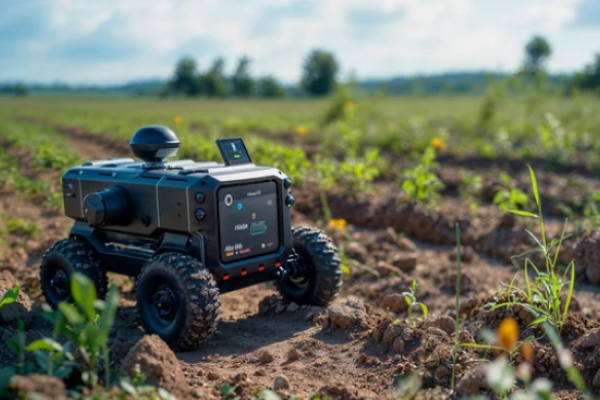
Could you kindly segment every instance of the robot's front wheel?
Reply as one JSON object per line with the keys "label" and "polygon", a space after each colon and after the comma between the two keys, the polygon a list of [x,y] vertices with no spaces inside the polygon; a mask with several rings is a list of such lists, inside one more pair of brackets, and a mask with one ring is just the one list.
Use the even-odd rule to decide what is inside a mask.
{"label": "robot's front wheel", "polygon": [[70,287],[70,277],[75,272],[79,272],[85,275],[92,280],[96,288],[98,298],[104,299],[108,289],[108,281],[106,270],[102,264],[95,251],[88,243],[74,239],[67,239],[57,242],[47,250],[42,259],[40,267],[40,285],[43,293],[49,305],[55,309],[61,301],[73,302]]}
{"label": "robot's front wheel", "polygon": [[200,347],[207,342],[216,330],[220,307],[218,286],[210,273],[198,259],[187,255],[176,253],[164,253],[149,260],[142,270],[137,280],[137,309],[144,329],[148,332],[157,334],[168,344],[176,350],[192,350]]}
{"label": "robot's front wheel", "polygon": [[293,246],[298,258],[298,262],[303,264],[303,275],[288,278],[276,282],[276,287],[285,300],[299,304],[308,304],[326,306],[338,295],[342,284],[341,260],[339,256],[339,252],[329,237],[319,229],[308,227],[296,227],[292,229],[293,239]]}

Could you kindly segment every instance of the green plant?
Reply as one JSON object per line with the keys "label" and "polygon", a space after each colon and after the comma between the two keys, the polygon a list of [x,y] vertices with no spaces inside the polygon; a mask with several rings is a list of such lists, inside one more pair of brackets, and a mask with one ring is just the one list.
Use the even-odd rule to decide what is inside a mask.
{"label": "green plant", "polygon": [[426,204],[430,204],[436,201],[440,197],[440,192],[445,186],[433,171],[439,167],[436,161],[435,149],[432,147],[427,147],[424,152],[420,160],[419,164],[410,170],[405,170],[403,174],[403,180],[401,186],[409,201],[415,201],[422,202]]}
{"label": "green plant", "polygon": [[311,166],[311,162],[308,159],[305,152],[300,148],[289,148],[272,142],[267,140],[255,138],[247,146],[252,149],[252,157],[254,162],[260,165],[268,165],[281,170],[294,182],[304,183],[307,176],[307,172]]}
{"label": "green plant", "polygon": [[0,308],[5,305],[10,304],[16,302],[20,292],[20,286],[15,286],[15,287],[5,292],[1,299],[0,300]]}
{"label": "green plant", "polygon": [[521,190],[517,188],[505,188],[498,191],[494,196],[493,203],[497,205],[501,211],[505,212],[513,210],[519,210],[528,209],[530,204],[530,200],[526,193]]}
{"label": "green plant", "polygon": [[22,218],[9,218],[5,221],[6,231],[12,234],[23,236],[33,237],[37,236],[41,234],[41,230],[36,223],[27,221]]}
{"label": "green plant", "polygon": [[318,185],[323,216],[327,222],[332,219],[332,215],[327,198],[327,191],[334,186],[337,167],[337,165],[334,161],[324,158],[320,155],[317,155],[313,161],[313,172],[308,179],[310,183]]}
{"label": "green plant", "polygon": [[[57,312],[47,311],[46,316],[54,323],[54,336],[62,335],[70,339],[75,346],[83,361],[82,380],[90,387],[94,387],[99,383],[98,374],[98,364],[102,359],[104,372],[104,385],[110,385],[110,375],[108,345],[108,336],[114,322],[118,301],[118,290],[112,286],[106,301],[98,300],[95,287],[91,280],[81,273],[74,273],[71,277],[71,291],[75,304],[64,302],[59,303]],[[28,346],[29,351],[45,350],[49,353],[48,362],[52,363],[56,352],[64,357],[67,361],[71,361],[64,347],[60,346],[54,339],[45,338],[35,341]],[[49,364],[47,368],[53,368]]]}
{"label": "green plant", "polygon": [[377,165],[379,158],[379,151],[375,147],[366,151],[363,157],[354,157],[346,158],[340,165],[342,173],[341,180],[345,184],[350,188],[351,193],[355,195],[359,193],[366,193],[370,191],[370,183],[381,173]]}
{"label": "green plant", "polygon": [[[219,391],[222,399],[227,400],[241,400],[242,398],[236,395],[237,385],[229,385],[227,384],[219,387]],[[264,390],[260,392],[256,389],[254,389],[252,395],[249,400],[281,400],[281,397],[276,393],[270,390]]]}
{"label": "green plant", "polygon": [[[428,315],[428,307],[424,303],[417,301],[418,289],[418,282],[414,279],[411,285],[410,291],[401,293],[403,296],[408,306],[408,311],[407,321],[410,325],[414,327],[423,320],[427,319]],[[419,306],[422,312],[422,316],[418,316],[413,314],[413,309],[415,306]],[[394,324],[400,323],[400,320],[395,320]]]}
{"label": "green plant", "polygon": [[[555,399],[552,390],[552,382],[545,378],[538,378],[532,381],[530,377],[530,370],[525,362],[525,368],[516,368],[509,360],[504,357],[500,357],[488,364],[486,370],[486,380],[488,384],[492,389],[501,399],[520,400],[544,400]],[[546,334],[557,353],[557,357],[560,366],[566,374],[569,381],[582,393],[585,399],[592,399],[591,393],[587,387],[580,371],[575,367],[571,353],[565,348],[553,326],[545,322],[542,326]],[[522,390],[514,391],[508,397],[508,393],[514,389],[518,378],[523,382],[523,386]]]}
{"label": "green plant", "polygon": [[[510,290],[516,292],[517,296],[511,296],[512,300],[497,305],[493,308],[521,305],[534,315],[536,319],[529,325],[538,325],[547,321],[560,332],[566,320],[574,290],[575,272],[574,260],[570,262],[561,276],[558,266],[558,259],[562,243],[565,238],[566,222],[559,238],[548,241],[535,173],[529,166],[532,190],[537,207],[538,214],[519,210],[510,210],[513,214],[538,219],[541,241],[532,231],[526,230],[529,235],[537,245],[533,248],[511,258],[514,264],[518,268],[518,260],[525,257],[524,268],[525,288],[521,289],[511,284]],[[539,268],[529,256],[538,255],[544,258],[544,268]],[[532,280],[529,275],[530,269],[536,273],[536,277]],[[564,303],[562,298],[564,287],[568,287]],[[524,298],[524,302],[519,299]]]}
{"label": "green plant", "polygon": [[455,227],[456,232],[457,264],[457,273],[455,285],[455,329],[453,341],[453,356],[451,380],[451,389],[455,388],[456,366],[458,357],[458,353],[460,349],[459,331],[460,321],[460,285],[462,273],[462,268],[461,259],[462,255],[461,251],[460,232],[460,227],[458,222]]}
{"label": "green plant", "polygon": [[[140,369],[139,365],[135,365],[135,375],[131,378],[120,378],[119,381],[118,388],[122,391],[117,396],[117,398],[125,400],[131,398],[141,400],[175,400],[174,396],[166,390],[162,388],[157,388],[146,384],[147,378]],[[106,395],[101,398],[102,400],[112,398],[110,393],[104,392]]]}
{"label": "green plant", "polygon": [[352,97],[353,84],[350,83],[345,85],[339,85],[336,89],[322,118],[322,125],[326,126],[331,123],[336,121],[348,119],[354,117],[354,104]]}

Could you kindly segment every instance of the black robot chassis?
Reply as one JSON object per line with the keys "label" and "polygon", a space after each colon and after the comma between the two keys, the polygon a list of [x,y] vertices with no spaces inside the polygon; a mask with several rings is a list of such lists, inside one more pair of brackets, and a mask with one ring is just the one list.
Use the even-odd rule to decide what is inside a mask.
{"label": "black robot chassis", "polygon": [[144,330],[157,334],[176,350],[190,350],[198,348],[208,340],[215,331],[219,315],[219,294],[272,280],[285,300],[303,304],[326,305],[336,297],[341,287],[341,262],[338,251],[331,239],[317,228],[291,227],[291,208],[294,203],[290,179],[278,169],[253,165],[242,139],[217,140],[217,144],[226,163],[196,162],[191,160],[163,161],[177,153],[180,143],[173,131],[161,126],[149,126],[136,131],[130,143],[132,151],[141,161],[124,157],[88,162],[68,170],[62,177],[65,215],[75,220],[68,239],[57,242],[44,254],[40,269],[41,287],[48,303],[55,308],[60,301],[71,301],[69,275],[76,271],[85,274],[94,282],[100,299],[107,293],[107,271],[136,277],[137,308]]}

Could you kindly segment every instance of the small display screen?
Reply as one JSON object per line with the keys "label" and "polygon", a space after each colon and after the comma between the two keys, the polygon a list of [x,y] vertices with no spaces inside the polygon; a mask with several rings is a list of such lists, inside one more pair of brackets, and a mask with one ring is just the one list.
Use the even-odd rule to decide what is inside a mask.
{"label": "small display screen", "polygon": [[221,260],[225,263],[270,253],[277,251],[279,247],[279,236],[277,190],[276,182],[266,182],[254,184],[228,187],[221,188],[218,193],[219,205],[219,217]]}
{"label": "small display screen", "polygon": [[251,164],[251,160],[242,139],[238,138],[233,139],[228,139],[216,140],[221,153],[226,165],[236,165]]}

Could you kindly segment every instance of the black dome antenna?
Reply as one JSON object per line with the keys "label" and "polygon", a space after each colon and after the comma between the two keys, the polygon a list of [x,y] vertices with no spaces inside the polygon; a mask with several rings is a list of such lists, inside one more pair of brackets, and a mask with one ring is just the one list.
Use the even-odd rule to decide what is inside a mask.
{"label": "black dome antenna", "polygon": [[147,126],[139,129],[133,136],[130,143],[130,146],[135,156],[148,163],[162,163],[165,158],[176,155],[180,145],[180,142],[175,133],[167,127],[163,126]]}

